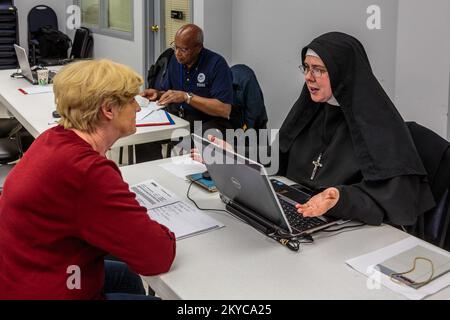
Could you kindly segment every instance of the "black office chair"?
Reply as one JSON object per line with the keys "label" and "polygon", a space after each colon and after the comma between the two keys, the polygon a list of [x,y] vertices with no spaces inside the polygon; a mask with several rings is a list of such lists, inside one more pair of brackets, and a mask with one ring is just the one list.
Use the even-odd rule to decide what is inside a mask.
{"label": "black office chair", "polygon": [[49,27],[53,29],[58,30],[58,20],[55,11],[51,8],[45,5],[39,5],[32,8],[28,14],[27,20],[28,22],[28,35],[29,55],[31,59],[31,64],[36,65],[38,60],[40,56],[38,35],[41,27]]}
{"label": "black office chair", "polygon": [[154,89],[161,90],[161,86],[167,76],[167,68],[171,58],[175,52],[172,48],[168,48],[159,56],[155,63],[150,68],[147,75],[148,87]]}
{"label": "black office chair", "polygon": [[90,30],[84,27],[76,29],[71,52],[68,59],[81,59],[92,58],[93,54],[93,37]]}
{"label": "black office chair", "polygon": [[[147,76],[148,88],[160,90],[163,83],[168,77],[167,70],[169,62],[174,54],[174,50],[172,48],[168,48],[162,52],[155,62],[148,71]],[[167,145],[166,153],[166,157],[170,156],[173,145],[170,139],[169,140],[140,144],[128,147],[128,154],[133,153],[134,148],[136,155],[136,162],[140,162],[157,160],[163,158],[162,153],[162,145]],[[119,164],[122,164],[123,147],[120,147]]]}
{"label": "black office chair", "polygon": [[448,231],[450,219],[449,204],[450,198],[449,194],[450,186],[450,143],[429,129],[422,126],[414,122],[406,122],[407,125],[415,144],[417,150],[427,172],[429,183],[437,206],[420,217],[417,223],[411,230],[413,234],[425,240],[443,248],[450,249],[450,237],[448,237]]}
{"label": "black office chair", "polygon": [[245,130],[251,128],[257,130],[266,128],[268,120],[263,94],[255,74],[251,68],[243,64],[239,64],[231,67],[231,69],[233,80],[233,110],[229,120],[233,121],[234,128],[242,128]]}
{"label": "black office chair", "polygon": [[0,119],[0,194],[2,191],[4,182],[7,176],[14,166],[11,162],[17,161],[23,154],[19,133],[22,127],[18,121],[14,119]]}

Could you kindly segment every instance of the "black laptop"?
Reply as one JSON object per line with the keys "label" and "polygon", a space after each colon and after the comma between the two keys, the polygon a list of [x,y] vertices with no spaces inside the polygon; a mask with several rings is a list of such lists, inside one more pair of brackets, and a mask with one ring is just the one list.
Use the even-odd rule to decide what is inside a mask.
{"label": "black laptop", "polygon": [[323,216],[319,217],[305,218],[298,213],[295,207],[296,203],[306,203],[312,195],[308,192],[293,188],[275,179],[269,179],[264,167],[258,163],[232,152],[225,151],[202,137],[192,134],[196,148],[200,150],[209,173],[220,193],[221,199],[226,205],[227,210],[244,220],[254,227],[266,234],[277,231],[292,236],[299,236],[313,233],[336,224],[342,223],[345,221]]}

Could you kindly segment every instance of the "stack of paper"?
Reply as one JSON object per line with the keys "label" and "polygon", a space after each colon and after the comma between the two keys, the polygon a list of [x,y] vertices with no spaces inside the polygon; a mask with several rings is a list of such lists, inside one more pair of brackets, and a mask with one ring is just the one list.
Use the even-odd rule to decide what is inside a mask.
{"label": "stack of paper", "polygon": [[53,91],[53,86],[51,85],[44,86],[34,85],[36,86],[32,86],[18,89],[21,93],[28,95],[38,94],[47,93],[52,93]]}
{"label": "stack of paper", "polygon": [[175,235],[178,240],[205,232],[223,227],[224,225],[189,204],[184,202],[171,192],[163,187],[153,180],[150,180],[131,187],[131,191],[135,193],[137,201],[143,206],[147,208],[149,214],[152,219],[169,228]]}
{"label": "stack of paper", "polygon": [[174,124],[174,122],[168,113],[162,110],[160,110],[166,106],[160,106],[155,102],[150,102],[147,106],[143,107],[141,105],[141,111],[136,114],[136,127],[142,126],[146,126],[167,125]]}

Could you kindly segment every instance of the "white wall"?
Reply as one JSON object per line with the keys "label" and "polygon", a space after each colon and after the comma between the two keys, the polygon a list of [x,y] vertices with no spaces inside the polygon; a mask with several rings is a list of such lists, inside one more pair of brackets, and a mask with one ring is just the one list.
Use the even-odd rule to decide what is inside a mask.
{"label": "white wall", "polygon": [[[279,128],[293,104],[298,97],[304,82],[303,77],[298,68],[301,61],[300,55],[301,49],[313,39],[321,34],[331,31],[342,31],[353,35],[361,41],[365,47],[375,73],[384,88],[390,97],[394,98],[395,82],[396,42],[397,26],[396,21],[398,5],[397,1],[389,0],[318,0],[314,1],[306,0],[233,0],[232,9],[232,64],[243,63],[249,65],[255,71],[263,91],[269,116],[269,127],[274,128]],[[369,31],[366,26],[367,15],[366,11],[368,6],[375,3],[381,7],[382,15],[382,30]]]}
{"label": "white wall", "polygon": [[[296,68],[300,62],[300,49],[315,37],[325,32],[335,30],[349,33],[360,39],[366,49],[375,74],[405,119],[416,121],[430,128],[442,136],[450,139],[450,35],[450,2],[446,0],[435,0],[432,5],[422,0],[318,0],[314,1],[298,0],[232,0],[231,9],[228,0],[220,4],[215,0],[194,0],[194,22],[204,28],[206,34],[211,33],[205,44],[229,58],[229,24],[231,23],[231,64],[244,63],[254,68],[264,92],[270,120],[269,126],[273,128],[279,127],[296,99],[303,84],[303,78]],[[366,26],[367,7],[374,4],[381,7],[382,30],[369,31]]]}
{"label": "white wall", "polygon": [[228,0],[206,0],[204,3],[204,10],[207,14],[204,15],[204,23],[203,28],[205,35],[205,47],[221,54],[227,61],[230,65],[232,58],[232,1]]}
{"label": "white wall", "polygon": [[204,42],[205,47],[222,55],[230,65],[232,61],[232,9],[233,1],[229,0],[193,0],[193,23],[203,29],[205,37]]}
{"label": "white wall", "polygon": [[449,76],[450,64],[450,2],[446,0],[433,0],[431,4],[422,0],[399,0],[398,35],[397,65],[396,72],[396,87],[395,98],[397,107],[405,119],[418,122],[444,137],[450,138],[450,121],[448,117],[449,110],[450,82]]}
{"label": "white wall", "polygon": [[204,0],[192,0],[193,2],[193,19],[192,21],[201,28],[204,29]]}

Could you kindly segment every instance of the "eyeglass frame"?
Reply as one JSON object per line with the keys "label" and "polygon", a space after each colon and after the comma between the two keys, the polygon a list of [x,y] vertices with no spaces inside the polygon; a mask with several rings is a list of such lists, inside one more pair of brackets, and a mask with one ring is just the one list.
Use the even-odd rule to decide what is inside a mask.
{"label": "eyeglass frame", "polygon": [[316,67],[311,67],[308,65],[303,64],[299,65],[299,68],[305,77],[311,70],[311,75],[315,78],[320,78],[326,73],[328,73],[329,72],[325,69],[320,68]]}
{"label": "eyeglass frame", "polygon": [[189,52],[198,45],[197,43],[195,46],[189,48],[185,48],[177,47],[175,43],[175,41],[172,41],[169,46],[176,52],[178,50],[183,54],[185,54]]}

